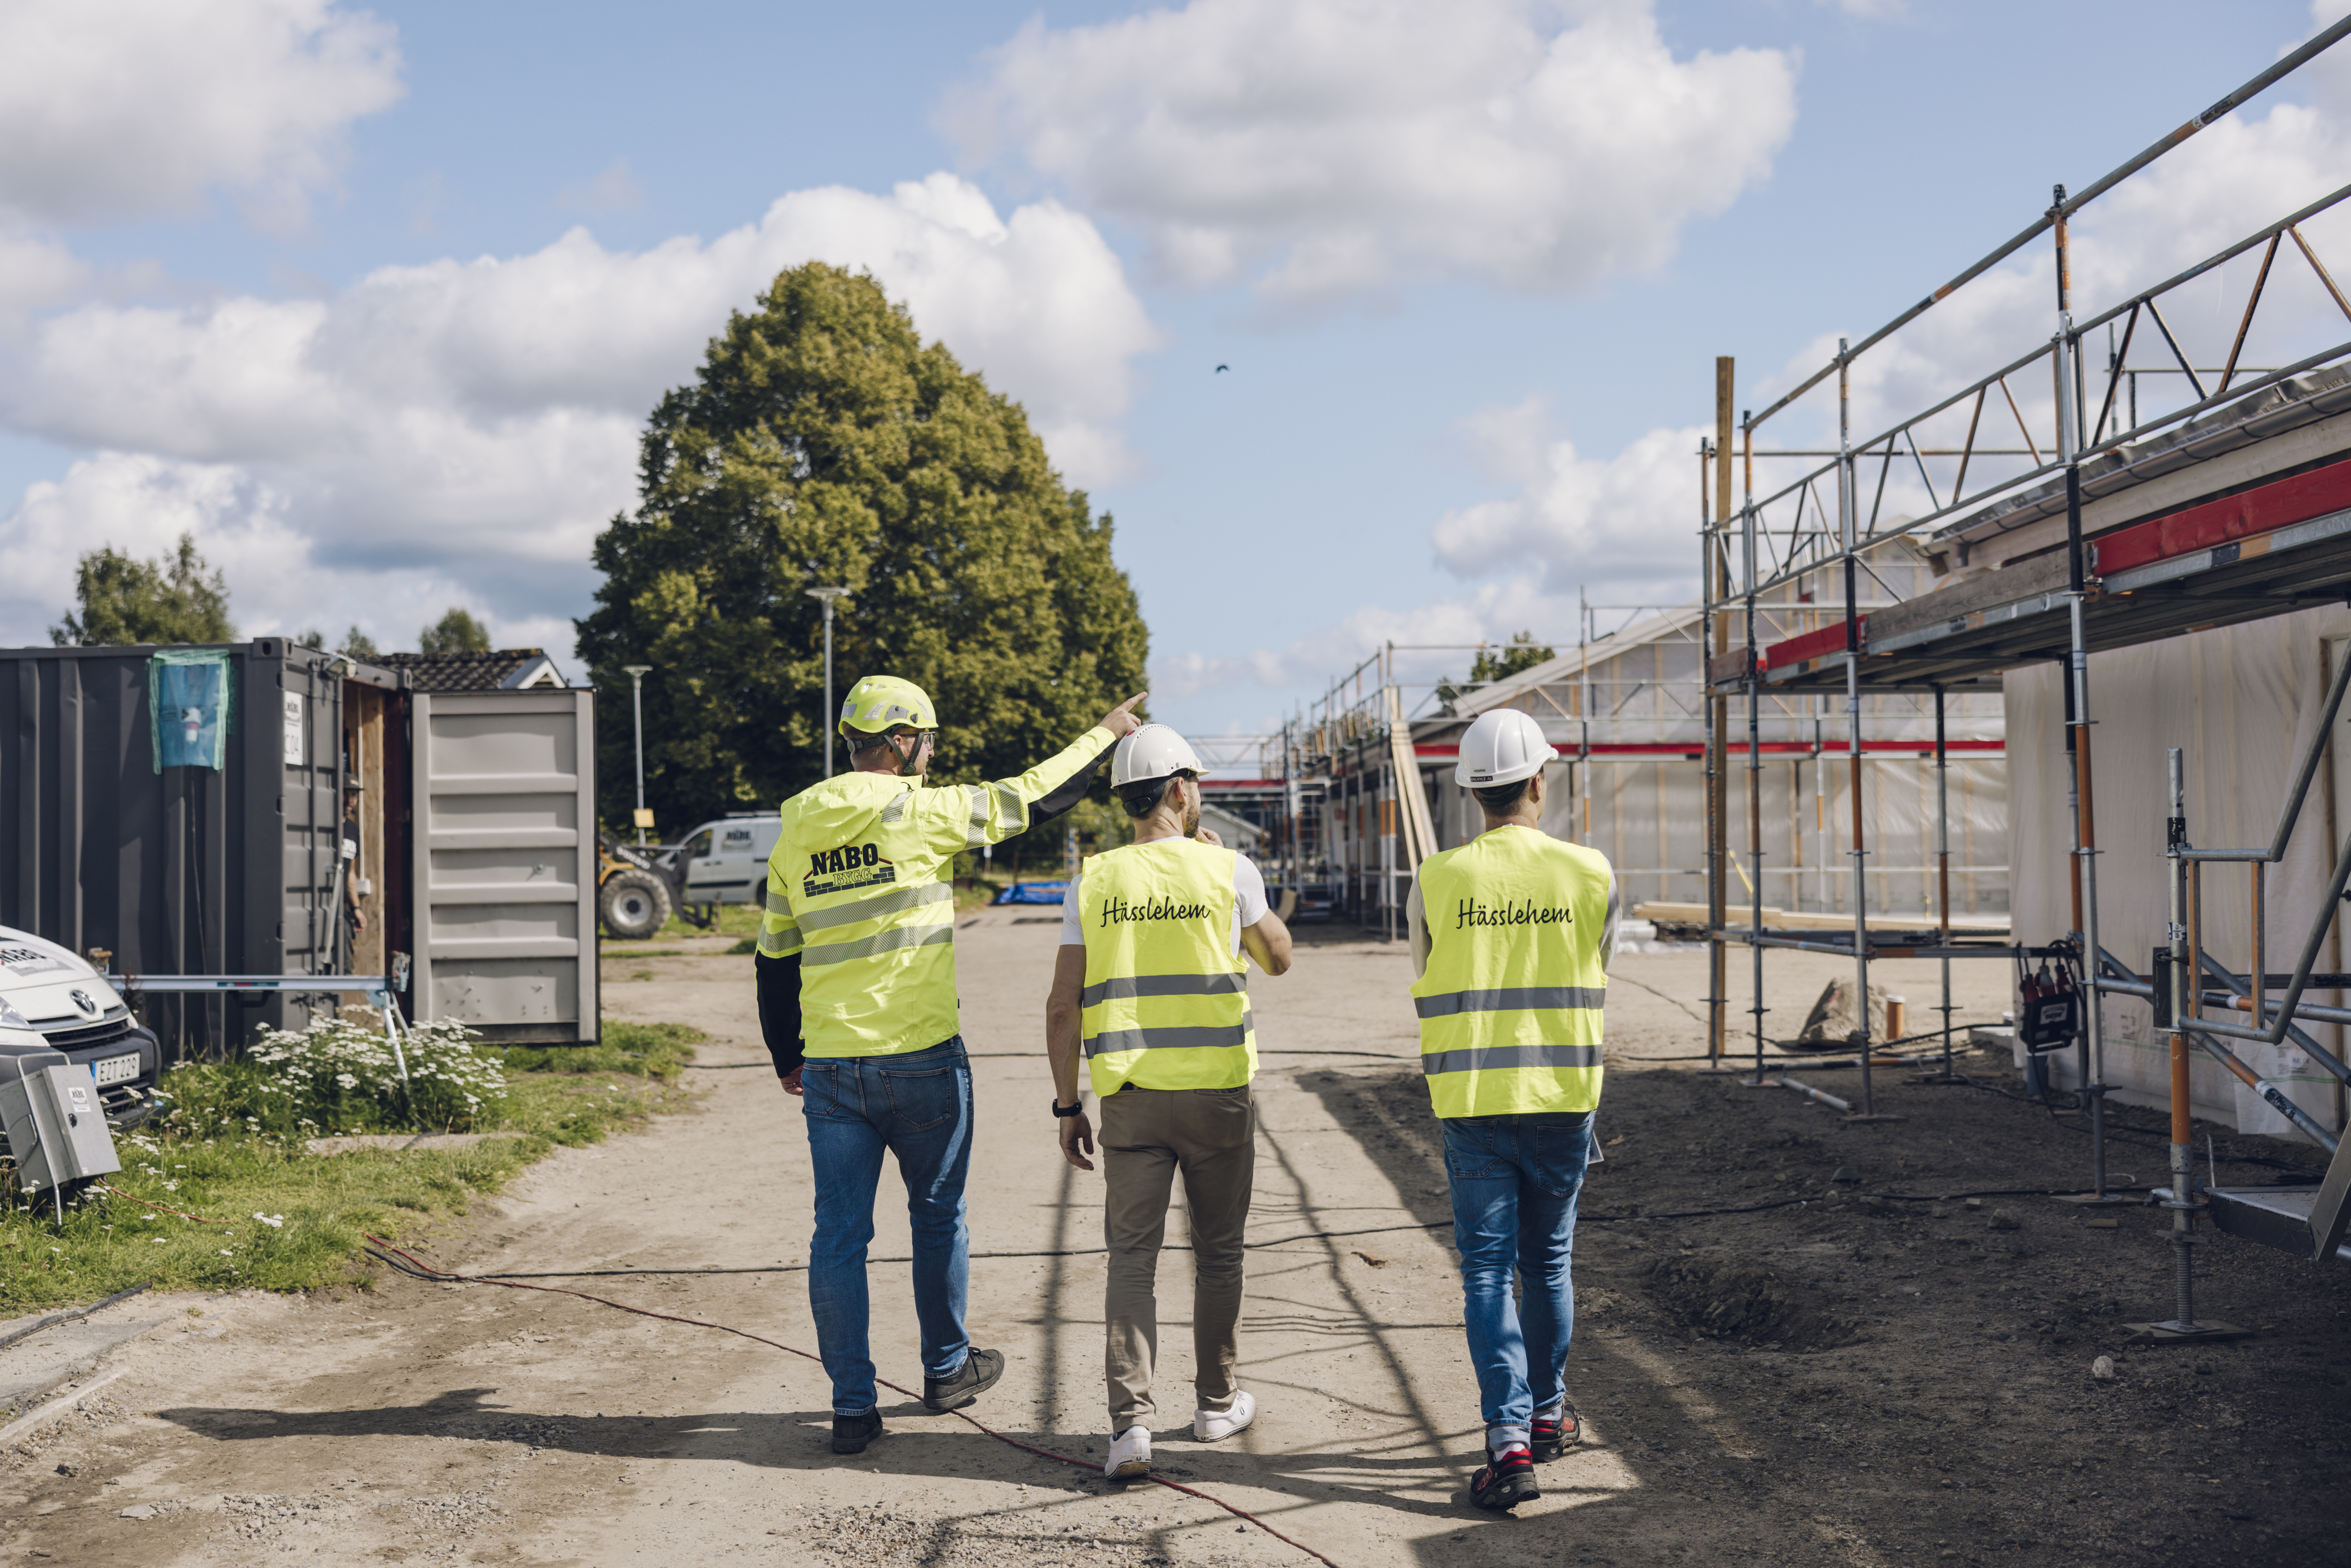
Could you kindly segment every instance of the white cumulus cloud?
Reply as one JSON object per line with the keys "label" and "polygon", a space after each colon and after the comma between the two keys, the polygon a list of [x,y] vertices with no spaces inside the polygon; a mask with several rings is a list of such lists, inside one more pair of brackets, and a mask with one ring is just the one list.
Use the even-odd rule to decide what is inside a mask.
{"label": "white cumulus cloud", "polygon": [[1689,219],[1720,210],[1765,174],[1794,123],[1794,59],[1782,51],[1743,49],[1677,57],[1660,37],[1649,0],[1462,0],[1439,7],[1402,0],[1198,0],[1113,22],[1056,31],[1035,20],[989,56],[984,79],[948,99],[941,121],[972,158],[1019,164],[1070,191],[1084,206],[1140,224],[1159,267],[1186,284],[1212,285],[1247,275],[1270,300],[1314,302],[1425,276],[1470,276],[1517,288],[1559,292],[1662,263]]}
{"label": "white cumulus cloud", "polygon": [[[1708,430],[1657,427],[1610,457],[1585,457],[1533,401],[1479,413],[1465,423],[1471,447],[1507,493],[1447,513],[1432,530],[1439,560],[1465,577],[1536,567],[1556,591],[1577,583],[1650,584],[1647,593],[1695,598],[1696,444]],[[2076,214],[2070,237],[2075,318],[2083,322],[2338,187],[2351,161],[2351,47],[2338,47],[2291,78],[2284,95],[2238,110]],[[1861,356],[1851,371],[1852,435],[1857,445],[2046,342],[2056,325],[2053,239],[2045,235]],[[2351,326],[2290,239],[2281,245],[2239,363],[2251,369],[2288,364],[2351,337]],[[2227,358],[2262,256],[2256,248],[2163,298],[2164,320],[2197,367],[2217,367]],[[2026,447],[2010,397],[2044,460],[2053,449],[2053,385],[2045,359],[2015,374],[1984,400],[1978,449]],[[1861,463],[1862,517],[1920,516],[1949,501],[1957,458],[1927,458],[1931,497],[1906,449],[1883,476],[1874,456]],[[1743,370],[1739,403],[1759,409],[1833,359],[1840,334],[1857,339],[1878,322],[1828,324],[1782,366]],[[2152,319],[2142,318],[2126,362],[2137,370],[2140,420],[2187,403],[2192,395]],[[1837,399],[1833,377],[1759,434],[1758,449],[1834,445]],[[2351,268],[2351,210],[2338,208],[2304,225],[2301,231],[2339,279]],[[1975,408],[1971,399],[1931,421],[1917,437],[1920,447],[1958,449],[1966,440]],[[2090,424],[2098,423],[2108,339],[2102,329],[2085,345]],[[2029,455],[1971,459],[1968,494],[2032,465]],[[1793,481],[1820,460],[1761,460],[1756,465],[1759,497]],[[2126,382],[2105,429],[2111,436],[2130,404]],[[1765,523],[1784,529],[1792,512],[1784,501]],[[2314,20],[2331,23],[2337,0],[2321,0]],[[1941,279],[1917,278],[1920,294]],[[1951,271],[1973,257],[1950,256]]]}
{"label": "white cumulus cloud", "polygon": [[[1024,404],[1057,463],[1075,483],[1102,483],[1130,465],[1118,422],[1131,398],[1134,360],[1159,340],[1114,255],[1087,219],[1049,200],[1000,215],[981,192],[940,173],[882,195],[833,187],[789,193],[754,223],[706,242],[684,236],[643,252],[609,251],[580,229],[530,255],[381,269],[326,300],[234,298],[185,308],[91,303],[36,319],[0,363],[0,417],[17,429],[104,455],[81,483],[46,488],[0,525],[0,550],[35,534],[99,542],[120,512],[99,505],[133,475],[145,491],[184,491],[166,510],[191,517],[200,543],[266,514],[303,542],[308,569],[346,586],[373,572],[465,586],[467,599],[502,628],[583,611],[594,579],[585,559],[595,530],[634,499],[636,444],[644,417],[664,390],[690,379],[708,339],[785,268],[813,259],[872,271],[923,331]],[[63,600],[15,577],[0,591],[0,613],[20,639],[55,617]],[[229,572],[236,604],[277,601],[269,573],[295,556],[265,550]],[[383,626],[359,616],[380,638],[413,636],[405,613]],[[55,522],[81,512],[83,528]]]}
{"label": "white cumulus cloud", "polygon": [[[0,529],[0,619],[16,642],[38,642],[72,600],[75,561],[98,541],[149,560],[170,553],[182,533],[195,536],[209,564],[221,569],[231,587],[233,618],[244,636],[324,632],[332,643],[352,623],[373,627],[388,646],[407,643],[450,603],[481,603],[481,585],[433,565],[349,570],[322,563],[311,539],[295,524],[290,497],[235,465],[190,463],[141,454],[104,453],[74,463],[61,478],[31,486]],[[561,616],[502,617],[503,641],[569,651],[571,629]]]}
{"label": "white cumulus cloud", "polygon": [[1698,523],[1698,428],[1651,430],[1612,458],[1587,458],[1559,431],[1544,402],[1536,396],[1513,406],[1481,410],[1463,423],[1469,448],[1489,476],[1509,486],[1507,495],[1451,510],[1434,526],[1433,541],[1438,559],[1457,576],[1470,579],[1512,574],[1537,566],[1554,593],[1583,584],[1617,593],[1655,595],[1694,576]]}
{"label": "white cumulus cloud", "polygon": [[70,3],[0,5],[0,212],[23,225],[75,223],[189,210],[214,189],[229,190],[273,224],[298,220],[305,198],[329,182],[340,163],[347,126],[399,99],[401,64],[392,27],[374,16],[322,0],[74,0]]}

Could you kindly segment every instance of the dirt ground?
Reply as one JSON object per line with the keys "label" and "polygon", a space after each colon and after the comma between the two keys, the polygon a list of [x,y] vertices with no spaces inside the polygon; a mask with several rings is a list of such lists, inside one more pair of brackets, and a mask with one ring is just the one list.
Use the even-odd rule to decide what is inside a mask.
{"label": "dirt ground", "polygon": [[[1879,1107],[1907,1119],[1870,1124],[1671,1058],[1698,1051],[1703,959],[1680,952],[1620,956],[1608,1008],[1612,1063],[1577,1255],[1579,1317],[1570,1384],[1590,1432],[1514,1517],[1480,1514],[1465,1499],[1479,1441],[1435,1125],[1417,1080],[1403,953],[1343,927],[1311,933],[1290,976],[1257,982],[1262,1123],[1243,1373],[1263,1412],[1249,1434],[1212,1448],[1190,1440],[1184,1256],[1164,1267],[1161,1467],[1344,1564],[2012,1562],[2146,1563],[2342,1561],[2351,1274],[2220,1239],[2202,1250],[2204,1311],[2262,1331],[2250,1342],[2188,1350],[2126,1347],[2122,1323],[2168,1312],[2170,1261],[2158,1211],[1956,1194],[2080,1186],[2087,1139],[2038,1106],[1982,1090],[1878,1074]],[[11,1561],[163,1565],[395,1562],[489,1563],[1259,1564],[1307,1559],[1206,1501],[1037,1458],[885,1393],[888,1435],[860,1457],[830,1454],[827,1385],[815,1364],[727,1334],[629,1315],[567,1296],[384,1276],[339,1298],[141,1299],[109,1314],[160,1325],[89,1362],[57,1419],[0,1441],[0,1538]],[[445,1265],[479,1271],[606,1270],[547,1281],[812,1347],[802,1273],[810,1221],[805,1138],[757,1048],[747,959],[710,955],[638,961],[607,977],[614,1015],[706,1028],[699,1109],[591,1149],[560,1151],[425,1248]],[[1100,1352],[1099,1187],[1058,1160],[1039,1042],[1057,914],[1002,909],[967,916],[957,940],[979,1122],[972,1189],[974,1337],[1012,1364],[974,1414],[1011,1436],[1098,1464],[1107,1438]],[[884,1375],[917,1387],[904,1217],[886,1176],[874,1253],[876,1354]],[[1835,961],[1775,954],[1768,1002],[1792,1030]],[[2221,1136],[2224,1179],[2250,1184],[2276,1173],[2236,1155],[2315,1164],[2308,1147]],[[2154,1117],[2129,1112],[2111,1165],[2151,1185],[2162,1173]],[[1990,964],[1962,977],[1962,1019],[1997,1017],[2007,977]],[[1935,988],[1923,963],[1876,977],[1920,1009]],[[1962,1060],[1982,1083],[2014,1089],[2004,1061]],[[1760,1214],[1638,1218],[1797,1199]],[[1856,1074],[1827,1068],[1806,1076],[1838,1093]]]}

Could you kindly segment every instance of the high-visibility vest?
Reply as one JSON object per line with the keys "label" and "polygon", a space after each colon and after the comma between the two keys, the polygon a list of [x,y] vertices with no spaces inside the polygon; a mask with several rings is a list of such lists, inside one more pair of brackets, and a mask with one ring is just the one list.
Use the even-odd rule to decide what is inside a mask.
{"label": "high-visibility vest", "polygon": [[895,775],[852,771],[817,784],[783,803],[779,836],[770,858],[758,953],[771,958],[799,957],[801,1025],[806,1056],[814,1059],[898,1054],[929,1049],[959,1033],[952,888],[946,881],[956,853],[1024,831],[1032,804],[1074,789],[1113,738],[1099,727],[1024,776],[987,783],[928,787]]}
{"label": "high-visibility vest", "polygon": [[1153,1090],[1223,1089],[1249,1083],[1257,1057],[1243,959],[1232,950],[1238,856],[1234,851],[1179,837],[1125,846],[1084,860],[1077,888],[1086,960],[1080,1030],[1094,1092],[1104,1097],[1128,1085]]}
{"label": "high-visibility vest", "polygon": [[1489,831],[1466,845],[1430,856],[1417,877],[1430,950],[1426,971],[1411,988],[1419,1021],[1423,1070],[1437,1116],[1444,1118],[1593,1110],[1600,1101],[1605,972],[1602,949],[1611,881],[1609,863],[1600,852],[1517,826]]}

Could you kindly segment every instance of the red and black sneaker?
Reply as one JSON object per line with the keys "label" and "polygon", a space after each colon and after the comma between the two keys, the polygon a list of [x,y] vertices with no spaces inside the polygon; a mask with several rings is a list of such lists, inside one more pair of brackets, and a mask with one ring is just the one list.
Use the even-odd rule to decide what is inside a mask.
{"label": "red and black sneaker", "polygon": [[1578,1413],[1572,1401],[1563,1401],[1560,1416],[1554,1419],[1537,1416],[1531,1424],[1531,1451],[1535,1462],[1544,1462],[1561,1458],[1567,1448],[1578,1443],[1582,1434]]}
{"label": "red and black sneaker", "polygon": [[1470,1499],[1477,1507],[1491,1511],[1507,1511],[1541,1496],[1531,1455],[1527,1448],[1512,1445],[1475,1473],[1470,1481]]}

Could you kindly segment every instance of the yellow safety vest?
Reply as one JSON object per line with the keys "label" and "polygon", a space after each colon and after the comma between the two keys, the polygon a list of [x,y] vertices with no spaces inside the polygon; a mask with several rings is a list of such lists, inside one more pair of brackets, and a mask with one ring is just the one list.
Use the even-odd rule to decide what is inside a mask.
{"label": "yellow safety vest", "polygon": [[1257,1062],[1243,960],[1231,946],[1236,902],[1236,852],[1178,837],[1126,846],[1084,860],[1077,890],[1086,959],[1080,1027],[1094,1092],[1105,1097],[1130,1084],[1150,1090],[1221,1089],[1247,1084]]}
{"label": "yellow safety vest", "polygon": [[810,1059],[904,1054],[935,1046],[960,1032],[953,946],[955,907],[949,876],[956,853],[1017,835],[1029,826],[1029,808],[1092,764],[1113,737],[1099,727],[1020,778],[981,784],[922,787],[917,780],[867,771],[840,775],[802,791],[781,806],[781,831],[770,858],[758,953],[772,958],[799,956],[803,1049]]}
{"label": "yellow safety vest", "polygon": [[1426,973],[1411,988],[1419,1019],[1423,1069],[1437,1116],[1444,1118],[1593,1110],[1600,1101],[1605,972],[1602,950],[1612,874],[1604,855],[1521,826],[1490,830],[1466,845],[1431,856],[1419,867],[1418,883],[1431,951]]}

